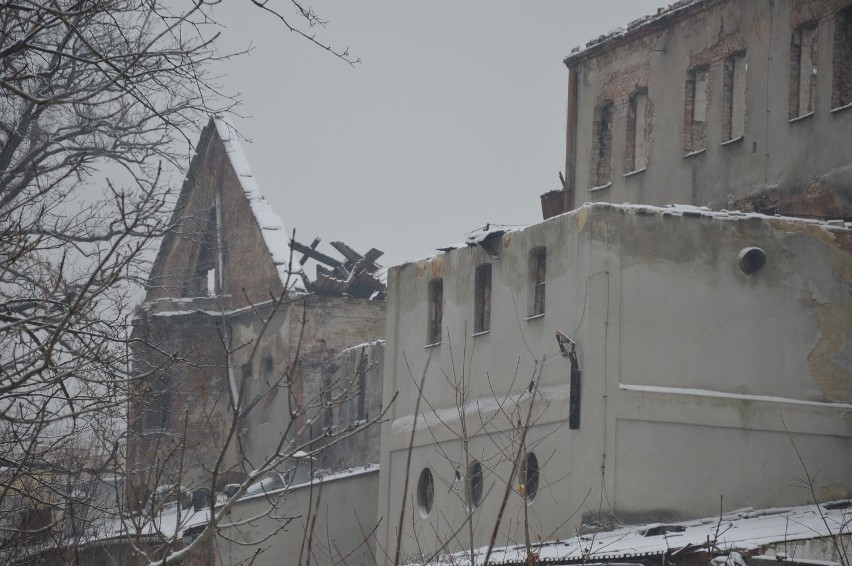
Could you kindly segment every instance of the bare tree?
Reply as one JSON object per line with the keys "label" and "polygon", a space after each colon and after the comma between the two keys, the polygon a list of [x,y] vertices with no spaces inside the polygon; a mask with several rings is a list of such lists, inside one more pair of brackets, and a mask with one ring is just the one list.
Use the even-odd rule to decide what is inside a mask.
{"label": "bare tree", "polygon": [[[149,268],[150,250],[169,227],[169,211],[175,199],[169,179],[185,170],[187,149],[208,116],[231,109],[237,102],[211,80],[211,66],[221,58],[214,49],[220,27],[209,14],[210,1],[198,0],[182,6],[151,0],[0,0],[0,455],[0,555],[9,560],[27,561],[24,549],[75,539],[82,519],[94,520],[106,497],[103,488],[122,467],[128,394],[155,381],[163,366],[141,372],[131,367],[130,319],[138,288]],[[310,29],[325,22],[308,7],[296,1],[275,12],[264,1],[253,4],[276,15],[285,27],[350,64],[354,63],[346,51],[336,50],[317,39]],[[124,513],[123,496],[112,489],[113,508]],[[70,563],[81,559],[62,551],[57,560]],[[262,479],[253,476],[240,490]],[[262,462],[256,468],[259,475],[267,466]]]}

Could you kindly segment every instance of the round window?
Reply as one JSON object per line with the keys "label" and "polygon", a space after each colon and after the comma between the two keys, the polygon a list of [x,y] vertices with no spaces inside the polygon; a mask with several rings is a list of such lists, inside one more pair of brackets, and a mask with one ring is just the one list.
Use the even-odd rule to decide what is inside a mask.
{"label": "round window", "polygon": [[430,513],[433,505],[434,493],[434,480],[430,469],[427,467],[421,471],[418,482],[417,489],[417,501],[419,512],[422,518],[426,518]]}
{"label": "round window", "polygon": [[536,455],[530,452],[522,463],[519,475],[520,484],[524,486],[524,497],[528,503],[532,503],[536,496],[539,485],[539,464]]}
{"label": "round window", "polygon": [[468,467],[468,496],[472,508],[475,508],[479,506],[481,502],[483,489],[483,470],[480,462],[474,459]]}

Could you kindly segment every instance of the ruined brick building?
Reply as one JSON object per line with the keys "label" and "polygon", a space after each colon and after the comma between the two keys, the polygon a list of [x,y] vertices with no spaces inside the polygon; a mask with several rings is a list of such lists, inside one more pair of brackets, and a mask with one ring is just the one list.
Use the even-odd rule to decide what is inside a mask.
{"label": "ruined brick building", "polygon": [[574,49],[564,61],[568,69],[566,160],[563,190],[541,196],[545,218],[587,202],[626,202],[659,205],[674,203],[811,218],[852,219],[852,172],[850,168],[849,133],[852,123],[852,4],[847,0],[756,0],[747,2],[726,0],[685,0]]}
{"label": "ruined brick building", "polygon": [[[179,485],[184,489],[219,488],[240,479],[284,442],[284,451],[316,447],[324,432],[340,414],[351,421],[362,420],[381,403],[375,387],[370,398],[364,379],[372,367],[366,346],[354,352],[346,349],[384,337],[384,307],[382,283],[375,259],[382,253],[372,249],[365,258],[341,242],[334,245],[347,257],[339,261],[319,253],[314,246],[301,246],[303,253],[292,253],[289,234],[261,194],[233,129],[221,119],[214,119],[204,129],[173,216],[172,226],[162,242],[135,325],[137,370],[148,375],[149,387],[130,402],[128,447],[128,495],[143,503],[158,486]],[[367,432],[348,441],[349,449],[326,454],[317,468],[377,462],[377,444]],[[309,258],[324,260],[330,267],[317,266],[317,278],[309,278],[302,267]],[[218,475],[214,486],[208,485],[215,470]],[[228,439],[231,427],[237,437]]]}

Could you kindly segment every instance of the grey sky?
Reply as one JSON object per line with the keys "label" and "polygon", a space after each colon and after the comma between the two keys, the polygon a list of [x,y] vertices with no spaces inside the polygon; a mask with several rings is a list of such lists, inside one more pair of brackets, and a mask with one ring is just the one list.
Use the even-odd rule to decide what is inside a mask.
{"label": "grey sky", "polygon": [[663,5],[663,0],[509,2],[480,0],[473,2],[317,2],[314,9],[330,23],[317,36],[335,46],[346,47],[363,61],[354,69],[291,33],[269,16],[240,2],[224,3],[214,15],[226,25],[222,51],[253,45],[255,51],[221,66],[225,88],[242,93],[244,119],[231,119],[251,142],[243,144],[262,191],[289,230],[296,227],[298,240],[308,242],[318,235],[325,243],[341,239],[363,252],[374,246],[386,252],[382,262],[388,265],[432,255],[436,247],[462,241],[466,233],[487,223],[528,224],[541,220],[539,194],[559,187],[557,172],[563,169],[567,72],[561,60],[574,47]]}

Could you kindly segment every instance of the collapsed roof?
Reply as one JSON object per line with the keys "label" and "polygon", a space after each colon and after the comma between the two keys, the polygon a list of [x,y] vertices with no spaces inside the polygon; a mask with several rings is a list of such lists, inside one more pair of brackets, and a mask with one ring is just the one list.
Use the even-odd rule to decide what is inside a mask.
{"label": "collapsed roof", "polygon": [[[264,197],[248,163],[245,153],[234,129],[222,116],[214,118],[217,131],[225,147],[227,155],[243,189],[273,262],[284,286],[293,285],[295,275],[301,279],[306,292],[324,296],[345,296],[361,298],[385,299],[385,269],[375,262],[384,253],[374,248],[362,255],[346,244],[338,241],[331,242],[331,246],[342,256],[342,260],[331,257],[316,249],[321,240],[317,237],[309,246],[298,242],[287,231],[282,221]],[[316,261],[316,277],[311,281],[303,268],[309,259]],[[300,258],[296,261],[296,254],[301,254]]]}

